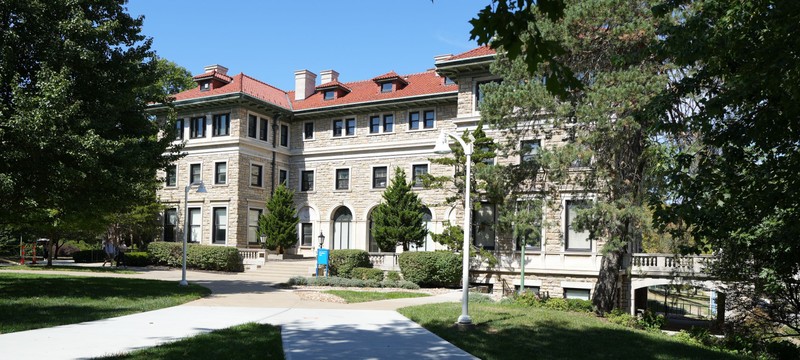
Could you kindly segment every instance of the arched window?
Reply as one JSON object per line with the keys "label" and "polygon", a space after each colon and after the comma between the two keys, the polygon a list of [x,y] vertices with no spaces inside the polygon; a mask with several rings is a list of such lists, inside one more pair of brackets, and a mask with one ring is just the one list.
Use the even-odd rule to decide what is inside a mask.
{"label": "arched window", "polygon": [[349,249],[352,242],[352,227],[351,223],[353,218],[352,214],[348,208],[342,206],[335,211],[333,218],[333,249]]}
{"label": "arched window", "polygon": [[379,252],[380,250],[372,234],[373,225],[372,210],[368,213],[367,224],[368,222],[368,231],[369,247],[368,251],[371,252]]}
{"label": "arched window", "polygon": [[430,233],[433,224],[432,221],[432,214],[429,208],[423,208],[423,223],[428,232],[425,239],[424,243],[420,246],[412,246],[411,249],[413,251],[434,251],[434,242]]}

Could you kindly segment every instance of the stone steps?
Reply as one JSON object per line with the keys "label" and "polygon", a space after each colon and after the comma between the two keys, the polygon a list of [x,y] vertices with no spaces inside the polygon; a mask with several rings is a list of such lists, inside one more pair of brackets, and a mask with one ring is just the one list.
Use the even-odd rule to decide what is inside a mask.
{"label": "stone steps", "polygon": [[257,267],[252,265],[246,270],[249,273],[262,275],[265,279],[278,281],[279,282],[284,282],[292,277],[299,276],[310,276],[316,263],[315,259],[292,259],[290,260],[269,260]]}

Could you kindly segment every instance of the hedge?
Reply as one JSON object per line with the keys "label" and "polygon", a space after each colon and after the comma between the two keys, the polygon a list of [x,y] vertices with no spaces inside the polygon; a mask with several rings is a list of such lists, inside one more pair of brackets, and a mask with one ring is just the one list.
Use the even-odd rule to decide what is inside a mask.
{"label": "hedge", "polygon": [[422,287],[450,287],[457,286],[460,282],[462,271],[462,259],[460,254],[447,251],[437,251],[433,252],[404,252],[399,255],[399,264],[404,279],[417,284]]}
{"label": "hedge", "polygon": [[[243,272],[244,268],[241,256],[237,248],[194,244],[187,245],[187,268],[234,272]],[[164,265],[172,267],[177,267],[182,266],[182,244],[169,242],[153,242],[148,245],[148,253],[152,263],[159,265]]]}
{"label": "hedge", "polygon": [[367,268],[371,268],[372,264],[369,260],[369,256],[368,252],[364,250],[348,249],[341,249],[339,250],[331,250],[329,256],[329,267],[330,275],[348,278],[350,278],[352,270],[358,267]]}
{"label": "hedge", "polygon": [[133,266],[142,267],[146,266],[150,264],[149,254],[146,252],[126,252],[125,255],[125,259],[124,264],[127,266]]}
{"label": "hedge", "polygon": [[92,250],[83,250],[73,253],[72,258],[75,263],[84,263],[103,262],[105,258],[105,253],[101,250],[96,249]]}
{"label": "hedge", "polygon": [[351,278],[356,279],[367,280],[384,281],[384,275],[383,270],[374,268],[355,267],[351,272]]}

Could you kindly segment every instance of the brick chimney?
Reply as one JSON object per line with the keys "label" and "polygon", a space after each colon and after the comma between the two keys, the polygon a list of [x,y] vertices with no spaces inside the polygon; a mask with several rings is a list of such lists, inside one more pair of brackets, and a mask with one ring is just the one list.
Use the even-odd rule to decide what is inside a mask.
{"label": "brick chimney", "polygon": [[321,80],[321,84],[324,84],[335,81],[339,81],[338,80],[339,73],[334,70],[324,70],[320,72]]}
{"label": "brick chimney", "polygon": [[295,100],[303,100],[307,98],[312,95],[315,91],[316,79],[317,75],[309,71],[310,70],[299,70],[295,72]]}

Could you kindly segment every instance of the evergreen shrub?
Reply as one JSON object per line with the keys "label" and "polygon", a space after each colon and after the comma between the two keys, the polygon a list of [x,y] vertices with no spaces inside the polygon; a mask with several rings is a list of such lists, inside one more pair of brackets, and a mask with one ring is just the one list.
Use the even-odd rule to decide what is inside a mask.
{"label": "evergreen shrub", "polygon": [[436,251],[434,252],[405,252],[399,255],[399,263],[404,279],[417,284],[422,287],[453,287],[459,285],[462,272],[462,259],[460,254],[447,251]]}
{"label": "evergreen shrub", "polygon": [[124,262],[126,266],[133,266],[142,267],[150,265],[149,253],[145,252],[126,252],[125,255],[125,262]]}
{"label": "evergreen shrub", "polygon": [[84,250],[78,251],[72,254],[73,261],[76,263],[84,263],[103,262],[105,258],[105,255],[103,251],[98,249],[92,250]]}
{"label": "evergreen shrub", "polygon": [[[189,244],[187,248],[187,268],[233,272],[240,272],[244,271],[242,259],[237,248],[195,244]],[[159,265],[164,265],[172,267],[178,267],[182,265],[182,244],[169,242],[154,242],[148,245],[148,253],[153,263]]]}
{"label": "evergreen shrub", "polygon": [[384,275],[383,270],[374,268],[357,267],[352,269],[351,274],[351,278],[355,279],[380,281],[384,281]]}
{"label": "evergreen shrub", "polygon": [[340,249],[338,250],[331,250],[329,256],[329,270],[331,275],[350,279],[352,270],[359,267],[364,268],[372,268],[368,252],[364,250],[350,249]]}

